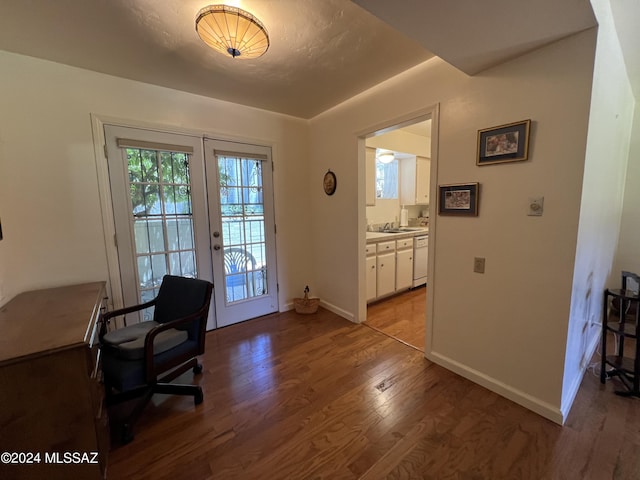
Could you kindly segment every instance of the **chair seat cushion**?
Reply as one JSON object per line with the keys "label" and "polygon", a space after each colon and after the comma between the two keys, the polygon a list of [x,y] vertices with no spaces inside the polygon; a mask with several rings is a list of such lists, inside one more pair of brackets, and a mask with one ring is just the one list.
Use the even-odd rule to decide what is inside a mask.
{"label": "chair seat cushion", "polygon": [[[103,343],[111,347],[110,351],[115,351],[118,357],[127,360],[141,360],[144,356],[144,350],[145,338],[148,332],[160,324],[154,321],[145,321],[112,331],[104,335],[103,339]],[[159,333],[154,339],[154,356],[171,349],[188,340],[188,332],[184,330],[169,329]]]}

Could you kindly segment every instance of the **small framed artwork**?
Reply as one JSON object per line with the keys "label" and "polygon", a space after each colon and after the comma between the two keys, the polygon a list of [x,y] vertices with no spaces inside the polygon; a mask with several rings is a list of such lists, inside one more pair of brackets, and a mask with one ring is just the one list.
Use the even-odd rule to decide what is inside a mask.
{"label": "small framed artwork", "polygon": [[334,194],[336,190],[337,184],[337,179],[335,173],[330,170],[328,170],[324,176],[323,181],[323,187],[326,194],[330,196]]}
{"label": "small framed artwork", "polygon": [[528,159],[529,136],[531,120],[527,120],[481,130],[478,131],[477,165],[484,165],[500,163],[524,161]]}
{"label": "small framed artwork", "polygon": [[479,187],[479,183],[470,183],[468,184],[462,184],[440,185],[438,197],[438,211],[440,215],[478,216]]}

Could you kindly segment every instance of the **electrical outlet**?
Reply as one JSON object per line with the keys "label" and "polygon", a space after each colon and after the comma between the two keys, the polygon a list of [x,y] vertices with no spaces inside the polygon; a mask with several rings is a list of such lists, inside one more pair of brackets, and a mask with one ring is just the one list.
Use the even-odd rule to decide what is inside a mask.
{"label": "electrical outlet", "polygon": [[485,258],[483,257],[475,257],[474,260],[474,272],[477,273],[484,273],[485,271]]}

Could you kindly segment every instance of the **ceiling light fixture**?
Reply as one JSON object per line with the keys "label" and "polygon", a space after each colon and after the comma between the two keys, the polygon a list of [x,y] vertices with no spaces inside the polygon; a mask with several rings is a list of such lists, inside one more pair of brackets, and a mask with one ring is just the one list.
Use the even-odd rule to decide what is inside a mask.
{"label": "ceiling light fixture", "polygon": [[381,162],[387,164],[392,162],[395,158],[393,153],[391,152],[385,152],[387,153],[382,153],[377,156],[377,159]]}
{"label": "ceiling light fixture", "polygon": [[225,5],[210,5],[200,10],[196,18],[196,30],[201,39],[214,50],[229,55],[234,58],[247,59],[257,58],[264,54],[270,46],[268,34],[262,22],[250,13],[239,8]]}

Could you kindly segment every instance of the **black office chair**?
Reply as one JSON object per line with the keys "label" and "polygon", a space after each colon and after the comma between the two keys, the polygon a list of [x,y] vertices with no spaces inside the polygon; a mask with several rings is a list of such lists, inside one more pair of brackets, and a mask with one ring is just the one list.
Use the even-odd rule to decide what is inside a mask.
{"label": "black office chair", "polygon": [[[170,384],[170,382],[192,367],[194,374],[201,374],[202,368],[196,357],[204,353],[206,325],[213,286],[210,282],[197,279],[165,275],[156,298],[146,303],[117,310],[103,314],[101,330],[101,355],[107,405],[112,406],[142,396],[132,413],[122,423],[122,442],[127,443],[133,439],[132,425],[154,393],[193,395],[196,406],[204,400],[201,386],[195,385]],[[108,327],[110,319],[154,306],[153,320],[141,322],[110,331]]]}

